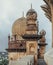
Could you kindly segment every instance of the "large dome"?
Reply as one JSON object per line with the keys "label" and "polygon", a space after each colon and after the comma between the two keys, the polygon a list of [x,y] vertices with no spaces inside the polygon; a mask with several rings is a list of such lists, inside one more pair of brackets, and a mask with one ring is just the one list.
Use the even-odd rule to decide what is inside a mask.
{"label": "large dome", "polygon": [[22,18],[17,19],[14,23],[12,27],[12,32],[13,36],[15,33],[19,39],[21,39],[21,35],[25,33],[26,27],[26,18],[24,17],[20,17]]}

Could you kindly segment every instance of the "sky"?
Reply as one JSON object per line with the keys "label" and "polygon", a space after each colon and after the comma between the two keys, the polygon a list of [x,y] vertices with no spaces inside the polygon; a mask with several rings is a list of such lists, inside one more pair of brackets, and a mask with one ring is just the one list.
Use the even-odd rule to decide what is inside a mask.
{"label": "sky", "polygon": [[34,10],[35,8],[35,12],[36,11],[38,16],[37,19],[39,22],[39,27],[40,31],[39,29],[40,32],[43,28],[46,32],[46,43],[48,43],[47,48],[46,46],[46,50],[49,50],[51,48],[52,42],[52,25],[50,21],[45,17],[44,12],[41,8],[40,6],[46,3],[43,2],[43,0],[0,0],[0,52],[3,51],[5,51],[6,48],[8,48],[8,35],[11,34],[12,26],[16,19],[17,19],[21,17],[22,17],[22,13],[24,10],[24,16],[26,16],[27,11],[30,9],[31,5],[32,2],[32,6]]}

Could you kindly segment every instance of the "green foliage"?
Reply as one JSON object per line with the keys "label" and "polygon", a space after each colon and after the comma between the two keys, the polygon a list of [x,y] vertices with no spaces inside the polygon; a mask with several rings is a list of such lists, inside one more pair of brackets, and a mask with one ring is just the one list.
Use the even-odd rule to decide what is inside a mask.
{"label": "green foliage", "polygon": [[7,59],[3,59],[5,60],[0,61],[0,65],[8,65],[8,63],[9,63]]}

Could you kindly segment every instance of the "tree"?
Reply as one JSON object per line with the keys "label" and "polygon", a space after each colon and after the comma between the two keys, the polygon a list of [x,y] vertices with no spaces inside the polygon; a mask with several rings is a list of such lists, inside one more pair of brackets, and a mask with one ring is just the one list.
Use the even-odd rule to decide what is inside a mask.
{"label": "tree", "polygon": [[52,48],[53,46],[53,0],[43,0],[46,4],[41,6],[41,7],[45,12],[46,17],[50,20],[51,23],[52,21]]}
{"label": "tree", "polygon": [[5,59],[2,61],[2,65],[8,65],[8,61],[9,60]]}
{"label": "tree", "polygon": [[8,65],[9,61],[6,59],[2,59],[4,60],[0,61],[0,65]]}

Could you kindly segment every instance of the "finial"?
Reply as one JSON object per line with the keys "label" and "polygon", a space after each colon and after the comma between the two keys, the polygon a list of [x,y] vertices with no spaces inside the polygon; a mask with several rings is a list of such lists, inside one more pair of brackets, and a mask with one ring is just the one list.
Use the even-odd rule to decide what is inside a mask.
{"label": "finial", "polygon": [[31,10],[32,8],[32,2],[31,4]]}
{"label": "finial", "polygon": [[24,12],[23,10],[22,16],[24,17]]}

